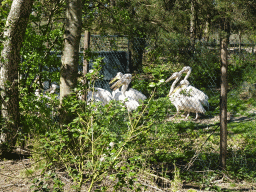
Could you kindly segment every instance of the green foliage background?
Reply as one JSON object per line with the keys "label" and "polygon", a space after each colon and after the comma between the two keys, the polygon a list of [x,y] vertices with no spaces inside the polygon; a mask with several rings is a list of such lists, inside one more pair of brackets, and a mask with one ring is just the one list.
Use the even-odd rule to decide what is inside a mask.
{"label": "green foliage background", "polygon": [[[161,79],[166,79],[174,72],[181,70],[183,66],[192,66],[192,72],[190,79],[191,84],[209,95],[210,108],[203,118],[213,117],[219,115],[220,62],[218,44],[218,34],[219,22],[222,17],[230,19],[232,28],[231,34],[243,33],[243,41],[255,44],[255,1],[251,0],[247,1],[240,0],[232,1],[197,1],[197,34],[195,47],[191,49],[190,34],[190,1],[158,1],[154,0],[144,1],[137,0],[121,1],[83,1],[83,29],[95,34],[119,34],[128,36],[129,42],[138,37],[146,39],[146,46],[143,54],[142,71],[134,71],[133,76],[132,87],[144,93],[148,98],[138,110],[129,114],[122,103],[113,101],[104,106],[98,103],[91,103],[87,105],[86,101],[77,101],[78,91],[90,89],[79,84],[73,94],[64,101],[65,110],[75,118],[72,122],[61,127],[58,122],[58,110],[59,102],[56,95],[51,95],[52,100],[35,98],[34,92],[36,88],[42,88],[43,81],[59,82],[59,69],[61,62],[57,57],[62,51],[64,36],[64,19],[65,2],[56,0],[54,1],[35,1],[21,52],[22,58],[19,71],[20,77],[19,83],[20,97],[21,124],[18,143],[32,149],[32,159],[41,163],[43,181],[36,178],[34,184],[34,191],[49,190],[61,191],[65,185],[58,175],[60,170],[66,173],[78,191],[82,189],[83,185],[88,185],[88,189],[96,191],[119,190],[139,191],[148,188],[137,181],[144,175],[151,179],[150,174],[160,176],[177,183],[180,179],[193,183],[210,190],[217,190],[211,179],[220,179],[224,173],[219,168],[218,160],[219,130],[218,123],[198,123],[191,120],[185,121],[180,118],[176,121],[166,121],[176,110],[167,97],[170,88],[170,84],[161,83]],[[243,50],[229,54],[229,61],[228,80],[229,84],[228,101],[228,111],[235,117],[246,117],[249,121],[232,122],[228,123],[229,134],[228,139],[229,144],[226,173],[235,181],[247,180],[254,183],[256,177],[255,162],[255,109],[256,105],[255,74],[255,53]],[[4,40],[3,35],[5,22],[10,8],[11,1],[1,1],[0,10],[0,49],[2,49]],[[94,81],[98,78],[96,69],[95,74],[90,74],[86,77],[93,87]],[[211,27],[208,35],[204,31],[207,21]],[[95,68],[100,68],[100,60],[95,60]],[[39,85],[33,82],[39,75]],[[29,176],[35,176],[32,170]],[[103,184],[107,180],[111,185]],[[252,47],[243,47],[248,49]]]}

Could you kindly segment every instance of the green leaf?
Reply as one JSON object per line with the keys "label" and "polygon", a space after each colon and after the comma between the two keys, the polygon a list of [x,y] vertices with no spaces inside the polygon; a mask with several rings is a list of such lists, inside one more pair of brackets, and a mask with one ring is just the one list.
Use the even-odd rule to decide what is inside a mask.
{"label": "green leaf", "polygon": [[151,82],[151,84],[150,82],[148,86],[153,88],[154,87],[157,85],[153,82]]}

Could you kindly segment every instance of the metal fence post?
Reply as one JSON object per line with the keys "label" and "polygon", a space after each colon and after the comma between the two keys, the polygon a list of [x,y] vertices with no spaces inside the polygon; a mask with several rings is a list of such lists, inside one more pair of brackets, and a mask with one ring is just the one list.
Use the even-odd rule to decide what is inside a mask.
{"label": "metal fence post", "polygon": [[[89,49],[90,45],[90,32],[87,30],[85,30],[84,37],[84,46],[83,61],[83,85],[86,85],[87,83],[87,79],[86,81],[85,75],[87,74],[89,61],[88,62],[88,58],[86,58],[88,49]],[[86,94],[86,90],[83,90],[83,99],[85,100],[87,95]]]}

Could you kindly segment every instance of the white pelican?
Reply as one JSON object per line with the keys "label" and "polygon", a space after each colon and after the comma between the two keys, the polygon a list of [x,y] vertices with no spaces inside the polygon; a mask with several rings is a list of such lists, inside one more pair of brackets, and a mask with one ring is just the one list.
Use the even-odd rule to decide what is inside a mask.
{"label": "white pelican", "polygon": [[203,105],[208,107],[209,108],[208,96],[203,92],[196,88],[190,85],[189,81],[187,80],[182,80],[180,83],[182,91],[185,91],[185,94],[189,95],[198,99]]}
{"label": "white pelican", "polygon": [[[87,104],[89,104],[89,102],[93,102],[91,101],[98,102],[102,102],[102,104],[103,106],[107,104],[112,100],[113,100],[113,96],[112,95],[109,91],[102,88],[97,87],[93,87],[91,91],[90,89],[87,94]],[[83,100],[83,97],[81,91],[79,91],[78,94],[78,98],[79,100]],[[80,78],[81,79],[78,79],[79,81],[83,83],[84,80]],[[92,68],[90,71],[89,69],[89,73],[91,73],[93,72]]]}
{"label": "white pelican", "polygon": [[[35,96],[37,97],[37,101],[41,100],[41,98],[46,98],[47,100],[45,104],[45,105],[47,108],[51,108],[52,109],[51,112],[51,117],[53,121],[54,119],[55,114],[56,116],[56,109],[53,104],[48,102],[51,101],[52,101],[52,97],[46,94],[46,92],[49,92],[49,94],[55,94],[56,89],[59,87],[58,85],[54,84],[52,84],[50,88],[41,94],[41,89],[36,89],[35,92]],[[57,93],[57,97],[56,95],[55,99],[59,100],[59,93]],[[36,106],[38,108],[39,108],[37,104]]]}
{"label": "white pelican", "polygon": [[[127,96],[127,91],[126,91],[131,81],[132,77],[132,75],[130,74],[124,74],[126,75],[122,75],[122,77],[115,83],[110,87],[115,90],[112,92],[115,100],[119,101],[123,101],[128,110],[128,111],[132,111],[137,109],[139,105],[138,101],[137,101],[133,98],[128,95]],[[121,91],[117,90],[120,88],[118,87],[121,87]]]}
{"label": "white pelican", "polygon": [[53,83],[50,88],[51,89],[49,89],[45,91],[51,93],[49,94],[54,94],[55,92],[59,87],[59,86]]}
{"label": "white pelican", "polygon": [[182,110],[188,113],[186,119],[188,118],[190,112],[196,113],[196,115],[195,119],[199,118],[198,117],[198,113],[204,113],[206,112],[202,105],[202,103],[196,98],[191,96],[185,95],[184,96],[181,92],[182,90],[182,86],[175,89],[175,86],[181,77],[183,70],[179,71],[181,72],[176,72],[169,78],[164,82],[169,82],[170,80],[175,79],[175,80],[172,85],[170,91],[168,95],[170,100],[172,103],[176,108],[177,112],[173,117],[174,117]]}
{"label": "white pelican", "polygon": [[[127,90],[129,83],[126,88],[125,96],[128,97],[132,98],[138,102],[138,103],[142,103],[143,100],[147,99],[147,98],[144,94],[137,90],[132,88],[129,88],[129,90]],[[110,85],[111,84],[117,80],[123,79],[122,78],[124,75],[120,72],[118,72],[116,76],[110,81]],[[121,94],[121,92],[117,90],[116,90],[112,92],[112,96],[115,98],[116,97],[118,98]],[[127,75],[132,77],[132,75],[131,74]],[[131,82],[131,78],[130,80],[129,84]]]}
{"label": "white pelican", "polygon": [[180,72],[184,73],[188,73],[187,74],[184,79],[180,82],[180,86],[181,86],[183,92],[185,92],[185,94],[189,95],[198,99],[203,105],[208,107],[209,110],[209,104],[208,99],[209,99],[207,95],[203,92],[196,88],[190,85],[189,81],[187,80],[189,76],[191,73],[191,67],[187,66],[185,66]]}
{"label": "white pelican", "polygon": [[60,96],[59,92],[56,93],[56,90],[60,87],[58,85],[53,83],[50,88],[44,91],[43,93],[43,97],[48,98],[46,99],[52,100],[50,99],[52,98],[45,93],[49,93],[51,96],[51,94],[55,94],[55,93],[58,95],[54,98],[59,99],[59,94]]}
{"label": "white pelican", "polygon": [[[45,93],[49,92],[49,94],[54,94],[56,90],[58,87],[58,85],[54,84],[53,83],[49,89],[44,91],[42,97],[46,98],[50,100],[52,100],[50,99],[52,98]],[[36,89],[35,91],[35,95],[37,98],[38,101],[41,97],[40,92],[41,94],[41,89]]]}

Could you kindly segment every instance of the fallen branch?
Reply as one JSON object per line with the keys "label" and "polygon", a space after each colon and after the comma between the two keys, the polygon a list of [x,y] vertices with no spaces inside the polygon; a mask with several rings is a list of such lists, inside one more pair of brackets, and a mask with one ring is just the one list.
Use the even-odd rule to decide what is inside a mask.
{"label": "fallen branch", "polygon": [[170,180],[160,176],[150,173],[146,172],[145,170],[144,173],[158,179],[164,180],[165,181],[171,183],[171,181]]}
{"label": "fallen branch", "polygon": [[142,182],[139,178],[138,181],[140,181],[141,184],[145,186],[149,187],[158,191],[164,191],[160,189],[151,185],[144,183],[143,184],[143,180]]}
{"label": "fallen branch", "polygon": [[26,184],[9,184],[4,186],[0,187],[2,188],[5,188],[13,186],[21,187],[22,186],[26,186]]}

